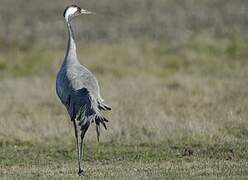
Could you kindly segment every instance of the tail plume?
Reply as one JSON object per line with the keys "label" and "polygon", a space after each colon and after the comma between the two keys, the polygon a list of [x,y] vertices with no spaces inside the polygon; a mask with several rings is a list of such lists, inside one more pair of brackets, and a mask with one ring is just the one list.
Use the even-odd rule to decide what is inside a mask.
{"label": "tail plume", "polygon": [[97,116],[96,115],[95,120],[96,127],[97,139],[99,143],[100,131],[100,124],[102,124],[106,131],[107,129],[107,127],[105,122],[109,122],[108,121],[105,117],[101,116]]}
{"label": "tail plume", "polygon": [[110,111],[112,108],[109,106],[103,103],[100,104],[99,102],[98,107],[100,110],[105,110],[103,111],[107,110]]}

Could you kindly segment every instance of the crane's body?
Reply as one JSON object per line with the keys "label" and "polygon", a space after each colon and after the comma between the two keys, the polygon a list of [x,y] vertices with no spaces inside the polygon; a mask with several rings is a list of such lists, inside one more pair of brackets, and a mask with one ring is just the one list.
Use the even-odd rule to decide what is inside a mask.
{"label": "crane's body", "polygon": [[81,14],[91,14],[91,12],[82,9],[77,6],[73,5],[65,9],[64,15],[68,29],[68,34],[69,36],[67,49],[64,61],[57,75],[56,82],[56,91],[59,98],[66,108],[72,121],[74,125],[76,141],[77,141],[78,158],[79,170],[78,174],[83,176],[83,171],[81,167],[82,149],[83,140],[86,132],[93,121],[96,125],[97,138],[99,141],[100,131],[100,124],[102,124],[106,130],[106,125],[107,119],[103,117],[102,111],[111,109],[110,107],[103,103],[103,99],[101,97],[98,82],[96,78],[87,68],[80,64],[77,57],[75,40],[70,22],[71,18],[77,16]]}

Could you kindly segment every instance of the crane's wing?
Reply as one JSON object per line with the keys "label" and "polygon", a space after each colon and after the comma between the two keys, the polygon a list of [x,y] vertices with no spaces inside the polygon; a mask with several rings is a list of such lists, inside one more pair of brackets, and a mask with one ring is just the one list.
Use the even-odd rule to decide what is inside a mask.
{"label": "crane's wing", "polygon": [[74,90],[71,92],[67,103],[69,108],[68,111],[72,120],[78,120],[81,127],[82,128],[88,123],[95,121],[96,124],[97,138],[99,141],[100,131],[100,125],[101,123],[106,130],[107,128],[105,122],[109,122],[108,121],[99,111],[104,110],[99,107],[104,107],[105,109],[109,109],[109,107],[104,104],[105,105],[100,105],[94,97],[90,95],[89,91],[85,88],[80,88],[82,89]]}
{"label": "crane's wing", "polygon": [[82,88],[78,90],[72,90],[69,97],[69,105],[70,109],[69,112],[72,120],[76,119],[84,122],[87,121],[88,121],[89,117],[91,120],[96,113],[92,105],[92,98],[89,93],[89,92],[86,88]]}

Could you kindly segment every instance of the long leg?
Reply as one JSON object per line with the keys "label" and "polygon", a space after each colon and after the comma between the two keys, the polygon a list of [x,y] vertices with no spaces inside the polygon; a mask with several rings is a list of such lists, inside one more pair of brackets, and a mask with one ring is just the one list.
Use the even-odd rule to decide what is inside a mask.
{"label": "long leg", "polygon": [[81,136],[80,149],[80,160],[82,160],[83,156],[83,141],[86,133],[90,125],[90,123],[86,123],[86,125],[81,128],[81,134],[80,138]]}
{"label": "long leg", "polygon": [[81,143],[82,142],[80,134],[80,130],[79,130],[75,120],[73,120],[74,127],[76,140],[77,152],[78,162],[78,166],[79,170],[78,173],[79,175],[83,175],[83,171],[81,167],[81,151],[82,153],[81,148],[82,148]]}

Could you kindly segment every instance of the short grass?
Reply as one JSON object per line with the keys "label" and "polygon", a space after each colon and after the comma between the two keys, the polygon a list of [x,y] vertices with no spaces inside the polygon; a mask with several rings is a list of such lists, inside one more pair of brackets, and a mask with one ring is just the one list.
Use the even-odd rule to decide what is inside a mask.
{"label": "short grass", "polygon": [[[176,144],[172,145],[165,144],[155,145],[150,144],[134,145],[95,144],[87,144],[85,148],[84,164],[84,168],[86,172],[85,178],[96,179],[94,178],[105,179],[150,179],[167,178],[174,179],[181,178],[186,179],[206,177],[215,178],[246,178],[248,171],[248,165],[247,161],[248,157],[247,144],[226,144],[204,145],[197,144],[193,145],[180,145]],[[48,145],[38,144],[34,145],[26,143],[18,143],[14,144],[2,144],[0,154],[1,159],[0,166],[0,178],[6,178],[10,177],[18,179],[34,178],[51,179],[77,179],[76,172],[76,154],[74,146],[52,145]]]}
{"label": "short grass", "polygon": [[[166,46],[166,43],[144,39],[135,41],[127,40],[121,43],[95,43],[87,45],[78,45],[80,61],[95,73],[100,83],[103,96],[106,102],[112,106],[113,110],[106,115],[110,121],[108,125],[108,131],[102,130],[101,143],[96,142],[94,124],[87,133],[84,160],[87,173],[85,178],[98,179],[138,179],[142,178],[151,179],[177,178],[188,179],[194,178],[239,179],[248,176],[247,154],[248,134],[247,110],[248,106],[248,84],[247,80],[248,70],[248,40],[239,38],[220,40],[214,40],[203,36],[193,38],[190,42],[176,47]],[[0,178],[7,179],[47,179],[76,178],[76,156],[73,133],[73,128],[64,109],[55,94],[55,75],[63,59],[64,51],[60,49],[33,48],[25,50],[10,50],[0,54],[0,72],[1,76],[0,93]]]}

